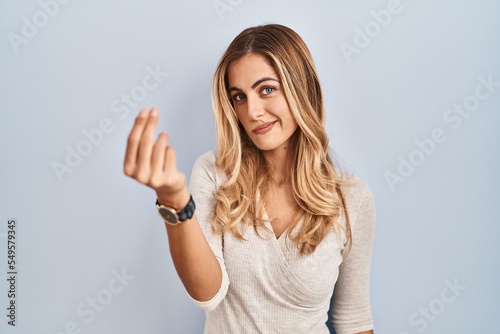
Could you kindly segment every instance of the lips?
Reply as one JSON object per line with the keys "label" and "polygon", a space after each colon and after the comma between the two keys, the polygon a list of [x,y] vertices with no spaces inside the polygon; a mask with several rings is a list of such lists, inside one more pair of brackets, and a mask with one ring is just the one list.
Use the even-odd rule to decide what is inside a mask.
{"label": "lips", "polygon": [[264,134],[272,130],[273,127],[275,123],[275,121],[273,122],[268,122],[261,125],[252,130],[253,133],[260,135],[260,134]]}

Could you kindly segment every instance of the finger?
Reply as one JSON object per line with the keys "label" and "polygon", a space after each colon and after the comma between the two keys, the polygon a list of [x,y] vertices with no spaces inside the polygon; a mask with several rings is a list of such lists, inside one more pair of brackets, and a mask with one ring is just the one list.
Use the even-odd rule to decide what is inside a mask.
{"label": "finger", "polygon": [[124,168],[125,174],[129,176],[133,175],[136,166],[137,158],[137,154],[139,147],[140,139],[144,130],[146,124],[148,112],[150,112],[146,109],[142,109],[136,118],[134,125],[128,137],[127,142],[126,152],[124,162]]}
{"label": "finger", "polygon": [[165,153],[168,140],[169,136],[167,132],[161,132],[159,136],[155,145],[154,144],[151,160],[151,168],[152,180],[160,180],[164,173],[165,157]]}
{"label": "finger", "polygon": [[149,114],[146,125],[142,134],[139,145],[137,161],[137,166],[139,174],[144,178],[149,177],[151,161],[151,156],[153,147],[154,137],[158,121],[159,112],[157,108],[152,108]]}
{"label": "finger", "polygon": [[175,173],[177,169],[176,164],[176,154],[175,149],[171,146],[167,146],[165,150],[165,162],[164,171],[167,175],[171,175]]}
{"label": "finger", "polygon": [[165,149],[165,160],[164,181],[168,186],[171,192],[176,192],[182,189],[182,187],[186,185],[186,178],[184,174],[177,169],[176,157],[176,153],[175,149],[171,146],[167,146]]}

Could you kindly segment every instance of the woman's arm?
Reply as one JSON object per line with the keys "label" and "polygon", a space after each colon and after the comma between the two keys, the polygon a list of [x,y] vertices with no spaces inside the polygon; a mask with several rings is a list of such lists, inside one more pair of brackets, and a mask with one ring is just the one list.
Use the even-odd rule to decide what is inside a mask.
{"label": "woman's arm", "polygon": [[[177,272],[186,290],[193,299],[200,301],[208,301],[219,291],[222,281],[222,275],[220,266],[213,253],[198,223],[196,213],[191,219],[174,226],[165,224],[167,231],[171,256]],[[189,193],[186,187],[184,193],[185,203],[189,202]],[[168,201],[163,202],[159,196],[159,201],[162,205]]]}
{"label": "woman's arm", "polygon": [[339,268],[339,276],[335,287],[333,299],[333,321],[335,330],[339,333],[359,333],[371,333],[373,329],[373,322],[370,301],[370,268],[375,226],[375,206],[372,192],[367,183],[358,178],[354,178],[352,183],[341,189],[345,197],[348,215],[351,226],[352,245]]}
{"label": "woman's arm", "polygon": [[[177,169],[175,149],[167,144],[169,135],[165,132],[161,132],[155,144],[154,136],[158,122],[159,112],[157,108],[152,108],[151,110],[143,109],[136,118],[128,139],[124,167],[124,171],[126,175],[155,190],[160,204],[180,210],[188,203],[190,195],[186,183],[186,176]],[[199,301],[208,301],[219,291],[222,281],[221,268],[199,225],[196,214],[190,219],[175,226],[166,225],[168,235],[170,251],[174,265],[181,280],[190,296]]]}

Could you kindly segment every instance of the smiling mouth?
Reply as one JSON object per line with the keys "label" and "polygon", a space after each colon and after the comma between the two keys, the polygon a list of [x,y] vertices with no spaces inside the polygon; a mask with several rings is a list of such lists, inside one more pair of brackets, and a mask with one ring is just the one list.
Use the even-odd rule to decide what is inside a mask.
{"label": "smiling mouth", "polygon": [[253,130],[252,131],[253,133],[258,134],[264,134],[270,131],[273,127],[275,123],[276,122],[267,122],[269,123],[265,123],[259,126]]}

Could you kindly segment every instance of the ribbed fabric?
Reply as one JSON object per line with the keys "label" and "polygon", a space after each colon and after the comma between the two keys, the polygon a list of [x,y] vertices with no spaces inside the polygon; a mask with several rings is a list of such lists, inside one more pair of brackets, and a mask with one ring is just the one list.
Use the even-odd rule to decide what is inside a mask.
{"label": "ribbed fabric", "polygon": [[[375,224],[375,213],[373,195],[368,185],[358,177],[353,177],[353,182],[343,189],[351,225],[353,244],[344,262],[342,256],[347,240],[345,233],[340,229],[333,229],[312,254],[303,256],[284,232],[277,240],[268,222],[269,231],[259,230],[260,237],[252,228],[247,230],[244,241],[240,241],[230,233],[225,233],[223,237],[213,232],[210,220],[210,215],[215,203],[213,194],[226,178],[215,169],[215,152],[208,152],[201,156],[194,165],[191,177],[190,190],[196,204],[196,215],[209,244],[219,262],[223,275],[221,287],[217,294],[209,301],[201,302],[191,298],[193,302],[206,311],[205,334],[271,333],[324,334],[329,333],[326,323],[329,312],[333,312],[334,326],[338,334],[350,334],[365,331],[373,328],[372,316],[369,295],[369,286],[371,255]],[[329,309],[332,292],[334,296],[333,311]],[[341,216],[340,223],[345,226],[345,217]]]}

